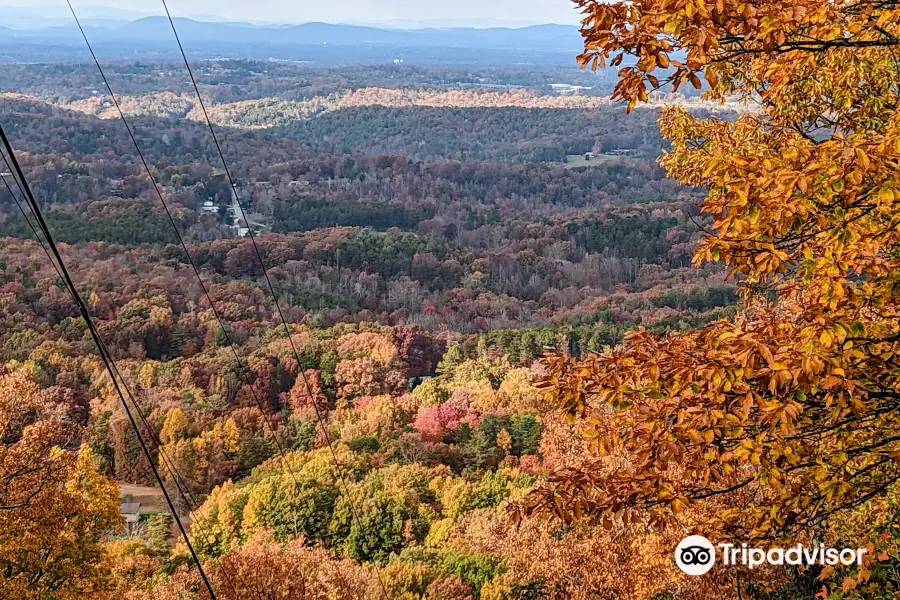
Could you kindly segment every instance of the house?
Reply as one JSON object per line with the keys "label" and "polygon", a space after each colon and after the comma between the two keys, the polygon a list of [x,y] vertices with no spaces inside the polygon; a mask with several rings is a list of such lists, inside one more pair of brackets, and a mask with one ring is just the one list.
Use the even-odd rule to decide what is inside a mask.
{"label": "house", "polygon": [[243,227],[239,227],[237,231],[239,237],[246,237],[249,233],[250,232],[249,228]]}
{"label": "house", "polygon": [[310,186],[310,182],[305,180],[296,180],[288,182],[289,187],[306,187]]}
{"label": "house", "polygon": [[584,160],[587,161],[589,161],[593,159],[594,157],[594,152],[588,151],[590,152],[585,152],[584,156]]}
{"label": "house", "polygon": [[140,513],[141,503],[137,502],[122,502],[119,507],[119,513],[124,519],[126,523],[137,523],[140,519]]}
{"label": "house", "polygon": [[213,201],[204,201],[200,211],[204,214],[213,214],[213,215],[218,213],[218,208]]}

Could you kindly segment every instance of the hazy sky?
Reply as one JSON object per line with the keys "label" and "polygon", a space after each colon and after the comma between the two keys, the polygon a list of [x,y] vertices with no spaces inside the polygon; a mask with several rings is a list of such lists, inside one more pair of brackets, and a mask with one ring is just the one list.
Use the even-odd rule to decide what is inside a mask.
{"label": "hazy sky", "polygon": [[[578,14],[570,0],[167,0],[173,14],[181,16],[216,16],[228,19],[258,22],[296,22],[323,21],[337,23],[388,23],[394,21],[486,21],[504,21],[514,23],[576,23]],[[95,12],[95,7],[102,4],[113,8],[147,14],[162,9],[152,0],[109,0],[105,2],[74,0],[73,4],[79,12]],[[27,6],[32,10],[38,6],[48,9],[46,16],[56,16],[56,8],[66,10],[65,0],[0,0],[0,9]]]}

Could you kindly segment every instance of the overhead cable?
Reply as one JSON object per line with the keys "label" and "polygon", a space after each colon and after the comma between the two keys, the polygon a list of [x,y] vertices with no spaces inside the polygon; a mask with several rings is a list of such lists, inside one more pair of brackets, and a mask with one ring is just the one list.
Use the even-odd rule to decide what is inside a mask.
{"label": "overhead cable", "polygon": [[81,297],[59,252],[58,248],[15,155],[11,145],[1,125],[0,126],[0,138],[12,164],[15,173],[18,178],[26,198],[26,202],[35,218],[59,267],[63,279],[85,322],[124,409],[144,455],[163,493],[165,500],[203,580],[205,586],[212,600],[216,600],[216,596],[188,535],[184,525],[165,486],[151,454],[143,438],[133,413],[126,400],[118,379],[115,364],[94,323],[87,305]]}
{"label": "overhead cable", "polygon": [[[254,235],[252,226],[241,203],[236,184],[213,126],[176,27],[165,0],[161,0],[177,43],[215,147],[221,160],[234,197],[262,270],[265,281],[270,292],[279,317],[284,327],[291,348],[298,366],[298,373],[306,389],[309,398],[316,398],[305,372],[299,367],[302,363],[289,326],[281,308],[278,295],[270,279],[266,265]],[[368,533],[360,518],[344,474],[344,468],[337,456],[324,416],[317,402],[313,400],[312,404],[337,472],[340,483],[347,498],[352,519],[364,534]],[[376,569],[376,574],[385,600],[389,598],[387,587],[380,573]]]}
{"label": "overhead cable", "polygon": [[125,126],[129,136],[159,200],[192,269],[200,285],[204,296],[212,309],[215,318],[236,362],[239,373],[262,416],[288,472],[295,486],[299,490],[300,484],[286,456],[286,452],[277,432],[271,422],[262,401],[252,385],[252,380],[244,361],[239,355],[229,332],[202,276],[175,221],[170,208],[164,197],[126,116],[90,44],[82,28],[82,34],[120,118]]}

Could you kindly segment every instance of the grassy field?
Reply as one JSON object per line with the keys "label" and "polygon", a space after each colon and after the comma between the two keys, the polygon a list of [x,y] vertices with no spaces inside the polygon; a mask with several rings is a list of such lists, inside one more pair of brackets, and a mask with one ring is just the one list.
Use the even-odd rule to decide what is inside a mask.
{"label": "grassy field", "polygon": [[573,155],[566,155],[565,168],[588,167],[596,166],[615,158],[617,156],[605,155],[595,155],[588,160],[585,160],[584,155],[580,154]]}
{"label": "grassy field", "polygon": [[162,493],[158,488],[145,486],[119,483],[120,501],[140,502],[141,506],[141,513],[164,512],[169,511]]}

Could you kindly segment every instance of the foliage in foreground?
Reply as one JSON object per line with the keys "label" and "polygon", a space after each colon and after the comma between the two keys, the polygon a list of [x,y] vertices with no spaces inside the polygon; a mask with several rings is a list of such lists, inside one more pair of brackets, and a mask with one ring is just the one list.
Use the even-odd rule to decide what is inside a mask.
{"label": "foliage in foreground", "polygon": [[0,472],[0,596],[7,598],[49,598],[65,600],[103,594],[110,588],[111,579],[103,542],[121,528],[116,484],[98,472],[89,448],[63,449],[77,434],[79,413],[60,388],[41,390],[27,373],[19,371],[0,375]]}
{"label": "foliage in foreground", "polygon": [[[895,51],[900,23],[900,10],[894,2],[687,2],[607,3],[579,0],[585,13],[583,62],[597,65],[624,52],[641,58],[621,71],[616,95],[632,105],[647,98],[647,88],[662,85],[653,72],[665,69],[667,80],[700,87],[699,73],[705,76],[713,98],[735,95],[757,103],[760,110],[731,123],[714,118],[698,119],[675,107],[662,112],[660,128],[673,147],[660,161],[673,178],[709,190],[701,210],[713,218],[712,228],[697,250],[694,262],[721,261],[743,277],[741,309],[733,319],[718,320],[701,329],[659,337],[639,329],[621,345],[581,361],[559,356],[547,360],[548,374],[541,386],[570,419],[585,418],[585,434],[600,456],[593,465],[561,472],[529,502],[531,511],[552,512],[569,520],[586,517],[618,523],[647,519],[659,526],[676,521],[716,537],[761,542],[816,538],[849,545],[878,545],[875,561],[889,561],[898,549],[884,540],[897,512],[891,500],[900,474],[900,309],[900,227],[898,167],[900,139]],[[896,586],[896,579],[868,563],[853,573],[846,573],[839,596],[874,597]]]}

